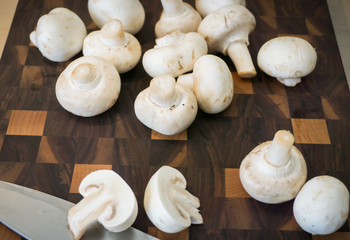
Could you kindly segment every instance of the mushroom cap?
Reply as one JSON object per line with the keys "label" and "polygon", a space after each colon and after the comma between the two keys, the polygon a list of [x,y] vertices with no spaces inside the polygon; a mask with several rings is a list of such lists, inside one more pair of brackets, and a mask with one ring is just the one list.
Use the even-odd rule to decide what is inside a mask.
{"label": "mushroom cap", "polygon": [[[88,34],[84,40],[83,51],[83,56],[92,56],[101,58],[113,64],[117,69],[120,74],[124,73],[134,68],[140,60],[142,51],[141,46],[138,40],[132,35],[126,32],[114,25],[118,25],[121,24],[119,20],[111,20],[102,27],[102,30],[95,31]],[[113,41],[113,39],[120,39],[122,38],[122,42],[108,45],[100,38],[103,38],[101,31],[106,29],[110,41]],[[124,36],[118,36],[119,33]]]}
{"label": "mushroom cap", "polygon": [[209,52],[221,52],[224,54],[226,54],[228,48],[232,42],[238,41],[243,42],[247,45],[249,45],[248,34],[252,32],[255,28],[256,23],[254,15],[245,7],[241,5],[237,4],[231,4],[222,7],[211,13],[206,16],[202,21],[198,28],[198,33],[200,33],[206,41],[208,45]]}
{"label": "mushroom cap", "polygon": [[[164,135],[174,135],[183,131],[189,127],[195,119],[198,109],[197,101],[192,91],[186,87],[175,83],[175,80],[170,74],[159,76],[151,80],[149,87],[139,93],[134,104],[135,113],[138,119],[146,126]],[[169,96],[170,101],[167,99],[161,99],[162,101],[153,96],[160,94]],[[172,88],[173,92],[171,94]]]}
{"label": "mushroom cap", "polygon": [[315,50],[310,43],[303,39],[296,37],[289,36],[280,37],[274,38],[270,40],[263,44],[258,53],[257,58],[258,65],[260,69],[270,76],[283,79],[300,78],[305,76],[312,72],[315,68],[317,59],[317,55]]}
{"label": "mushroom cap", "polygon": [[293,210],[295,219],[302,229],[311,234],[330,234],[341,228],[348,219],[349,209],[349,192],[345,185],[341,181],[334,177],[323,175],[313,178],[305,183],[294,201]]}
{"label": "mushroom cap", "polygon": [[228,107],[232,101],[234,92],[234,88],[232,75],[228,67],[224,61],[220,58],[216,56],[212,55],[204,55],[197,60],[194,66],[193,73],[193,90],[198,102],[198,105],[200,109],[207,113],[214,114],[222,111]]}
{"label": "mushroom cap", "polygon": [[119,74],[114,66],[110,63],[102,59],[94,57],[87,57],[83,56],[70,63],[60,75],[56,83],[56,95],[57,99],[63,108],[72,113],[79,116],[89,117],[97,115],[107,110],[114,105],[119,95],[121,84]]}
{"label": "mushroom cap", "polygon": [[90,0],[88,2],[88,11],[94,23],[100,28],[109,21],[113,19],[119,19],[123,24],[125,31],[131,34],[135,34],[140,31],[144,23],[145,19],[145,12],[143,7],[139,0],[106,0],[102,1]]}
{"label": "mushroom cap", "polygon": [[197,32],[183,33],[178,30],[175,30],[157,39],[156,40],[156,44],[153,48],[146,51],[142,58],[142,63],[145,70],[151,77],[154,77],[166,74],[171,74],[174,78],[184,73],[192,70],[195,62],[198,58],[206,54],[208,50],[205,40]]}
{"label": "mushroom cap", "polygon": [[70,10],[65,8],[55,8],[47,14],[40,17],[37,23],[36,30],[30,34],[30,39],[39,50],[43,56],[52,61],[57,62],[62,62],[68,60],[81,51],[84,39],[87,34],[86,28],[79,16]]}
{"label": "mushroom cap", "polygon": [[157,22],[155,26],[155,33],[156,37],[160,37],[178,28],[181,32],[185,33],[192,32],[196,32],[200,23],[202,19],[200,15],[192,6],[187,3],[183,2],[183,8],[184,10],[182,14],[177,16],[171,16],[169,17],[164,14],[164,12],[162,13],[160,18]]}
{"label": "mushroom cap", "polygon": [[295,146],[291,146],[290,152],[291,156],[287,163],[283,166],[278,167],[268,162],[266,159],[269,149],[273,141],[267,141],[257,146],[245,157],[241,163],[239,172],[242,185],[250,196],[259,201],[272,204],[284,202],[293,199],[297,194],[305,182],[307,177],[307,170],[305,161],[303,156],[299,150]]}
{"label": "mushroom cap", "polygon": [[208,15],[210,13],[224,6],[231,4],[239,4],[243,6],[246,6],[246,0],[196,0],[195,3],[195,7],[202,17],[204,17]]}

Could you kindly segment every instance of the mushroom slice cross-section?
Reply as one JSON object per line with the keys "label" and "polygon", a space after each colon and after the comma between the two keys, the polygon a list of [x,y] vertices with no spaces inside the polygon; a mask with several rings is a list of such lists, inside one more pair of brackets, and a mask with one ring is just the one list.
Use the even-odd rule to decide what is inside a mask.
{"label": "mushroom slice cross-section", "polygon": [[296,197],[297,194],[305,182],[307,177],[307,170],[304,158],[300,151],[293,145],[294,141],[294,137],[289,131],[283,130],[279,130],[275,135],[273,140],[262,143],[255,148],[245,157],[241,163],[239,171],[241,183],[249,195],[259,201],[272,204],[285,202]]}
{"label": "mushroom slice cross-section", "polygon": [[144,203],[145,210],[147,215],[154,225],[163,232],[174,233],[184,230],[192,224],[203,224],[203,219],[198,210],[200,203],[198,198],[189,193],[186,189],[187,182],[184,176],[177,169],[167,166],[162,166],[150,179],[145,190]]}
{"label": "mushroom slice cross-section", "polygon": [[125,230],[131,226],[137,217],[138,209],[136,198],[132,190],[129,186],[118,174],[111,170],[98,170],[87,175],[82,181],[79,187],[79,192],[83,195],[83,199],[68,211],[68,223],[71,231],[75,239],[80,239],[90,224],[97,220],[108,230],[114,232],[120,232]]}

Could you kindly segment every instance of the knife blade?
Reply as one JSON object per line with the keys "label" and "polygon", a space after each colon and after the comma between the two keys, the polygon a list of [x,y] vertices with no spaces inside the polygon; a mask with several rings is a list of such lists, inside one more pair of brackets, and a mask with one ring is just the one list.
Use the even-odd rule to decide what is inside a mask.
{"label": "knife blade", "polygon": [[[73,236],[70,231],[68,226],[67,217],[68,210],[75,205],[73,203],[39,191],[11,183],[0,181],[0,221],[5,225],[20,235],[28,239],[37,240],[60,240],[65,239],[70,240],[74,240]],[[128,239],[133,240],[138,240],[142,239],[149,240],[153,240],[158,239],[132,227],[120,233],[114,233],[107,230],[97,222],[89,226],[82,239],[89,240],[124,240]]]}

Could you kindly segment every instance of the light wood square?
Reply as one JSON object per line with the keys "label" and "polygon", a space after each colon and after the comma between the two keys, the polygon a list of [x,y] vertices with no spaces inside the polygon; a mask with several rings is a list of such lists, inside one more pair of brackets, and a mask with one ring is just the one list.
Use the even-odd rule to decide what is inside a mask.
{"label": "light wood square", "polygon": [[187,228],[184,230],[180,232],[171,234],[167,233],[161,231],[155,227],[148,227],[148,234],[149,234],[161,240],[189,240],[189,229]]}
{"label": "light wood square", "polygon": [[239,169],[237,168],[226,168],[225,171],[225,197],[232,198],[251,198],[251,197],[245,190],[241,183],[239,175]]}
{"label": "light wood square", "polygon": [[182,132],[175,135],[165,135],[153,130],[151,132],[151,139],[154,140],[187,140],[187,130],[185,130]]}
{"label": "light wood square", "polygon": [[295,139],[295,143],[312,144],[331,144],[331,143],[327,126],[325,119],[300,119],[292,118],[291,120]]}
{"label": "light wood square", "polygon": [[11,113],[9,124],[7,130],[7,135],[15,135],[38,136],[42,136],[43,134],[45,124],[47,115],[47,111],[39,111],[17,110],[13,110]]}
{"label": "light wood square", "polygon": [[1,222],[0,225],[0,239],[7,240],[20,240],[22,239],[20,235],[16,234],[15,232],[8,228],[4,225]]}
{"label": "light wood square", "polygon": [[237,94],[253,94],[253,90],[252,81],[249,79],[243,79],[236,73],[238,72],[232,72],[232,75],[234,83],[234,93]]}

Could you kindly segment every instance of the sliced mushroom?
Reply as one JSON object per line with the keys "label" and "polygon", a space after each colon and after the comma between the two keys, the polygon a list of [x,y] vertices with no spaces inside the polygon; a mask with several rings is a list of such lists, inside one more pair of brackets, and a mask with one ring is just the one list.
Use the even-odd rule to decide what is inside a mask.
{"label": "sliced mushroom", "polygon": [[214,55],[204,55],[197,60],[194,65],[193,73],[179,76],[177,82],[192,89],[197,99],[199,108],[206,113],[214,114],[222,111],[228,107],[232,101],[234,92],[234,88],[232,75],[224,60]]}
{"label": "sliced mushroom", "polygon": [[104,1],[88,0],[88,11],[94,23],[100,28],[108,22],[113,19],[118,19],[122,22],[125,31],[131,34],[135,34],[140,31],[144,23],[145,19],[145,12],[143,7],[139,0],[102,0]]}
{"label": "sliced mushroom", "polygon": [[306,182],[298,194],[294,202],[293,211],[295,219],[302,229],[309,233],[324,235],[333,233],[342,227],[348,219],[349,211],[349,192],[345,185],[341,181],[334,177],[325,175],[317,176]]}
{"label": "sliced mushroom", "polygon": [[243,6],[246,6],[246,0],[196,0],[195,2],[195,6],[197,10],[200,14],[203,17],[207,16],[210,13],[224,6],[232,4],[239,4]]}
{"label": "sliced mushroom", "polygon": [[78,15],[66,8],[55,8],[47,14],[40,17],[37,23],[36,29],[30,35],[31,42],[37,47],[44,57],[55,62],[62,62],[68,60],[80,52],[83,46],[83,41],[87,33],[85,25]]}
{"label": "sliced mushroom", "polygon": [[160,18],[155,26],[155,33],[156,37],[160,37],[176,29],[178,29],[184,33],[192,32],[196,32],[199,25],[202,19],[200,15],[190,4],[183,2],[183,0],[161,0],[162,5],[163,7],[163,11]]}
{"label": "sliced mushroom", "polygon": [[222,7],[207,15],[202,21],[198,29],[198,33],[202,35],[207,42],[210,53],[221,52],[226,55],[229,55],[235,66],[239,76],[245,78],[250,78],[256,75],[256,71],[250,54],[248,49],[249,41],[248,36],[255,28],[256,23],[254,15],[249,10],[243,6],[238,4],[231,4]]}
{"label": "sliced mushroom", "polygon": [[270,76],[275,77],[285,86],[292,87],[301,82],[301,78],[311,73],[315,68],[317,60],[317,55],[315,50],[310,43],[303,39],[296,37],[286,36],[284,37],[277,37],[266,42],[260,49],[258,53],[257,59],[260,69]]}
{"label": "sliced mushroom", "polygon": [[144,206],[147,215],[154,225],[163,232],[174,233],[181,231],[187,228],[192,224],[203,224],[203,219],[198,210],[200,203],[198,198],[189,193],[186,189],[187,182],[184,176],[177,169],[167,166],[163,166],[152,176],[147,185],[144,198]]}
{"label": "sliced mushroom", "polygon": [[84,56],[92,56],[101,58],[113,64],[117,69],[120,74],[128,71],[135,67],[139,61],[141,57],[142,50],[139,42],[134,36],[128,33],[123,30],[122,22],[116,19],[110,21],[103,26],[101,30],[95,31],[88,34],[84,41],[83,50]]}
{"label": "sliced mushroom", "polygon": [[120,232],[125,230],[131,226],[137,217],[138,209],[136,198],[132,190],[129,186],[118,174],[111,170],[98,170],[87,175],[82,181],[79,187],[79,192],[85,197],[82,200],[68,211],[68,223],[71,231],[75,239],[80,239],[90,224],[98,220],[107,230],[114,232]]}
{"label": "sliced mushroom", "polygon": [[174,78],[184,73],[192,70],[195,62],[200,56],[207,54],[208,48],[205,40],[197,33],[193,32],[187,33],[183,33],[178,30],[175,30],[157,39],[156,40],[156,44],[153,48],[146,51],[143,56],[142,61],[145,71],[152,77],[167,74],[171,74]]}
{"label": "sliced mushroom", "polygon": [[294,137],[289,131],[283,130],[279,130],[275,135],[273,140],[261,144],[255,148],[245,157],[241,163],[239,172],[242,185],[250,196],[259,201],[266,203],[281,203],[295,198],[297,194],[305,182],[307,177],[307,170],[304,158],[300,151],[293,145],[294,141]]}
{"label": "sliced mushroom", "polygon": [[70,63],[60,75],[56,83],[56,96],[58,101],[64,109],[78,116],[89,117],[97,115],[104,112],[114,105],[119,96],[121,85],[119,74],[114,66],[110,63],[102,59],[94,57],[87,57],[83,56]]}
{"label": "sliced mushroom", "polygon": [[171,75],[167,74],[156,77],[151,80],[150,86],[137,95],[134,105],[135,113],[138,119],[146,126],[156,131],[165,135],[174,135],[183,131],[191,125],[196,116],[198,108],[196,98],[191,90],[179,84],[177,84],[175,80]]}

